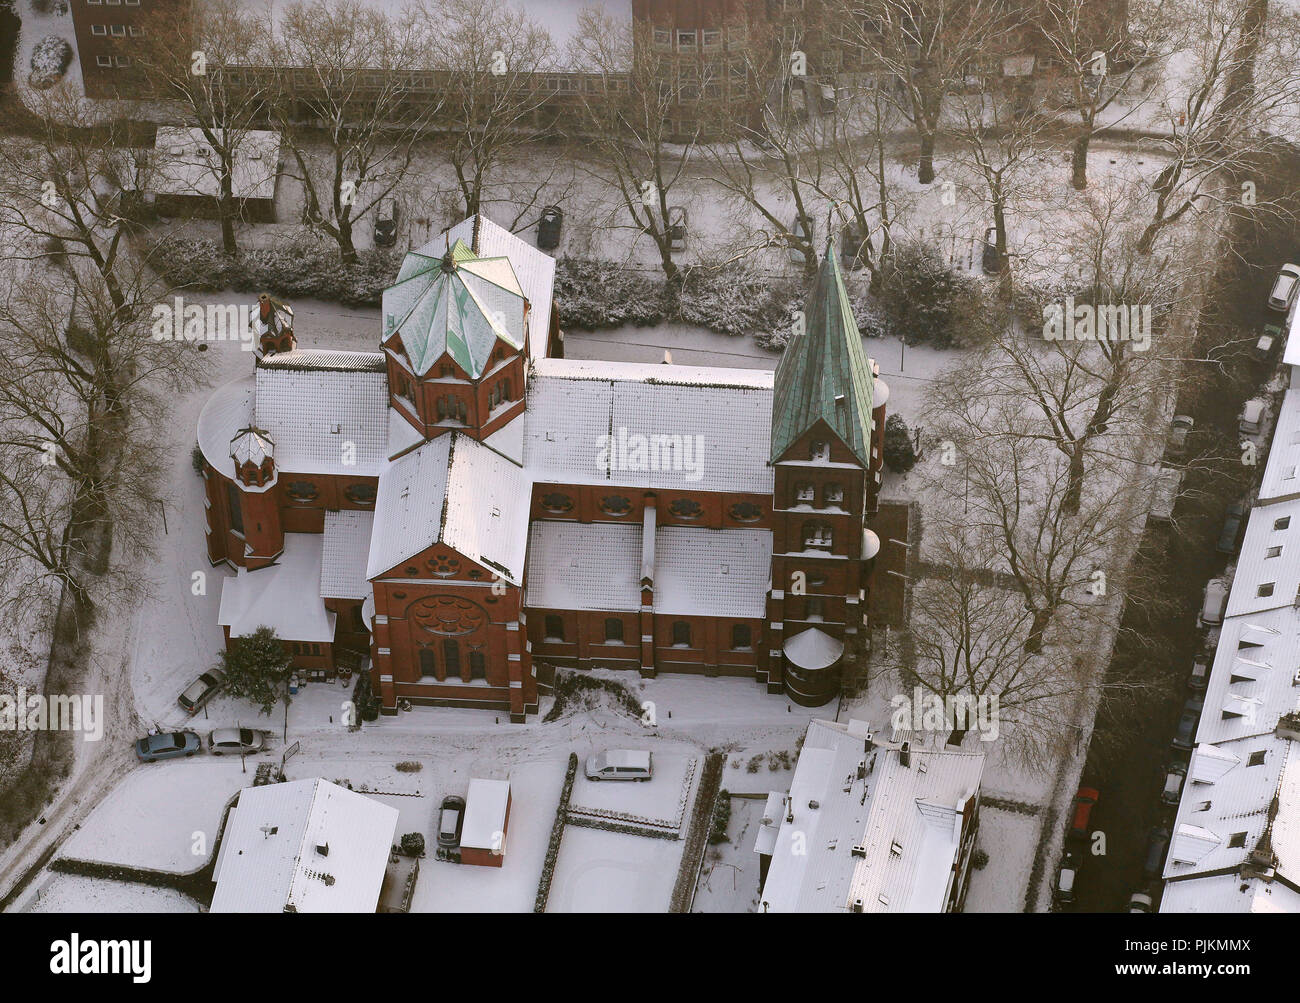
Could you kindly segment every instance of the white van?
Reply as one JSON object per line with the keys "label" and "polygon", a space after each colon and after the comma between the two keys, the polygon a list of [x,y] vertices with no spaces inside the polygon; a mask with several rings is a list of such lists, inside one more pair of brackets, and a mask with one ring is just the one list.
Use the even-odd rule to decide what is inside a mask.
{"label": "white van", "polygon": [[1215,579],[1208,583],[1205,590],[1203,606],[1198,616],[1198,627],[1202,628],[1221,625],[1228,598],[1228,589],[1223,581]]}
{"label": "white van", "polygon": [[625,780],[648,781],[652,775],[652,759],[650,751],[634,750],[607,750],[588,757],[585,764],[585,773],[588,779],[595,781],[604,780]]}

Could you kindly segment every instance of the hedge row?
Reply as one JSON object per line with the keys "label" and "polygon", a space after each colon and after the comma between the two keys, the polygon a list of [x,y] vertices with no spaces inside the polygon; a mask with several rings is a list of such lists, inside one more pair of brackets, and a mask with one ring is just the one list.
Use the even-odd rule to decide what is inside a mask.
{"label": "hedge row", "polygon": [[545,912],[554,871],[568,814],[568,809],[578,766],[578,756],[571,752],[569,758],[564,781],[545,857],[534,907],[534,912],[539,913]]}

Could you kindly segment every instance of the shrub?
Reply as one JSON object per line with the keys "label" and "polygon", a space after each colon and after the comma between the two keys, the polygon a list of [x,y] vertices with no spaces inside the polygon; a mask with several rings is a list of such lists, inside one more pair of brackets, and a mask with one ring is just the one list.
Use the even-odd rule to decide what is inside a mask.
{"label": "shrub", "polygon": [[972,855],[972,867],[977,870],[982,870],[988,863],[990,858],[987,852],[981,849],[976,849]]}
{"label": "shrub", "polygon": [[192,448],[191,455],[191,459],[192,467],[196,475],[203,476],[205,460],[201,449],[197,444]]}
{"label": "shrub", "polygon": [[397,252],[380,249],[359,250],[357,264],[345,265],[339,259],[338,245],[312,238],[290,242],[270,248],[248,249],[235,256],[226,255],[218,242],[169,235],[149,243],[146,255],[170,285],[201,291],[232,290],[251,293],[267,292],[288,299],[309,297],[351,306],[379,306],[383,289],[392,284],[402,259]]}
{"label": "shrub", "polygon": [[907,473],[915,464],[917,459],[910,433],[905,422],[899,414],[893,414],[888,417],[885,425],[883,459],[886,465],[896,473]]}
{"label": "shrub", "polygon": [[409,832],[401,836],[400,843],[401,852],[407,856],[416,857],[422,856],[425,851],[425,839],[422,833],[416,832]]}
{"label": "shrub", "polygon": [[560,326],[590,329],[621,326],[626,324],[647,325],[659,323],[665,319],[665,299],[662,282],[648,274],[620,267],[612,263],[588,258],[572,258],[565,256],[557,260],[554,288],[554,300],[558,309]]}
{"label": "shrub", "polygon": [[353,701],[360,721],[376,721],[380,711],[380,700],[373,695],[369,672],[359,672],[354,688]]}
{"label": "shrub", "polygon": [[731,803],[729,792],[725,789],[721,789],[715,802],[710,833],[708,839],[709,844],[717,844],[729,841],[727,829],[731,815]]}
{"label": "shrub", "polygon": [[422,771],[422,763],[415,761],[404,761],[396,764],[395,768],[398,772],[407,773],[414,773]]}

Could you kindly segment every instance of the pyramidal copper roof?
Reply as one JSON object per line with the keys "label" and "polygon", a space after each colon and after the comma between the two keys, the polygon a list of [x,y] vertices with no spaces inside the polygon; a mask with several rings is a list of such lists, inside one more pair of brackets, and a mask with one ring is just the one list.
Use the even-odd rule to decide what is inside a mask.
{"label": "pyramidal copper roof", "polygon": [[383,292],[384,342],[397,335],[417,375],[424,375],[446,353],[473,379],[482,374],[498,337],[518,349],[524,344],[524,296],[508,258],[479,258],[459,239],[440,258],[414,252],[407,254],[394,284]]}
{"label": "pyramidal copper roof", "polygon": [[771,462],[777,462],[799,438],[820,421],[825,421],[864,466],[870,466],[870,438],[872,426],[872,372],[852,311],[835,253],[828,243],[818,275],[804,306],[804,331],[790,338],[775,374],[771,446]]}

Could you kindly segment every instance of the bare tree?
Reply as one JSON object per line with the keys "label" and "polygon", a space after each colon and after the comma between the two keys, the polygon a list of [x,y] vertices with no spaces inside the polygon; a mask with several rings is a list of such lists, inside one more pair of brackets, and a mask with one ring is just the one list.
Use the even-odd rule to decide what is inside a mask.
{"label": "bare tree", "polygon": [[[919,687],[923,695],[944,699],[950,703],[981,701],[996,713],[997,742],[1009,759],[1035,769],[1053,761],[1072,744],[1073,735],[1061,724],[1069,716],[1069,705],[1096,685],[1100,675],[1094,659],[1079,656],[1078,637],[1056,637],[1057,643],[1040,652],[1028,652],[1026,642],[1034,628],[1034,615],[1015,588],[1009,588],[988,570],[998,562],[989,549],[989,540],[959,521],[928,523],[926,544],[932,559],[926,575],[913,588],[906,650],[911,654],[902,659],[898,678],[905,689]],[[958,719],[944,723],[954,731],[948,741],[959,744],[971,721]]]}
{"label": "bare tree", "polygon": [[1281,203],[1256,202],[1251,174],[1271,143],[1270,130],[1293,126],[1296,102],[1300,97],[1300,17],[1289,11],[1276,11],[1261,24],[1257,6],[1250,0],[1207,0],[1207,4],[1183,15],[1190,27],[1189,51],[1192,57],[1185,78],[1171,81],[1171,92],[1164,103],[1167,119],[1154,147],[1167,162],[1151,185],[1155,210],[1137,245],[1141,253],[1150,253],[1158,236],[1194,209],[1205,210],[1215,205],[1254,206],[1256,211],[1286,212]]}
{"label": "bare tree", "polygon": [[879,67],[896,79],[894,102],[916,131],[920,146],[918,181],[929,185],[934,179],[933,157],[945,99],[963,87],[968,68],[984,63],[1001,51],[1010,21],[1006,0],[842,0],[838,16],[846,42],[858,51],[861,65]]}
{"label": "bare tree", "polygon": [[416,143],[437,109],[438,98],[412,94],[431,44],[423,19],[407,8],[390,18],[383,12],[354,0],[300,0],[286,7],[270,45],[279,88],[273,107],[294,167],[285,171],[304,187],[306,222],[336,241],[344,264],[358,261],[353,234],[355,223],[402,184],[411,169]]}
{"label": "bare tree", "polygon": [[[236,161],[247,171],[250,159],[244,156],[251,132],[267,118],[270,76],[260,69],[267,57],[264,51],[265,24],[240,0],[210,0],[183,8],[161,5],[145,25],[145,39],[136,59],[155,93],[178,102],[188,123],[198,130],[212,155],[199,157],[182,175],[197,193],[212,190],[225,253],[234,256],[238,251],[234,227],[242,217],[243,205],[235,190]],[[268,158],[259,168],[270,178],[276,170],[275,158]],[[249,178],[250,184],[262,178]]]}
{"label": "bare tree", "polygon": [[[1088,185],[1087,160],[1092,139],[1132,117],[1145,103],[1147,95],[1133,93],[1139,80],[1145,80],[1147,70],[1169,56],[1177,47],[1179,18],[1174,0],[1135,0],[1127,5],[1127,17],[1122,21],[1112,16],[1112,7],[1089,0],[1045,0],[1036,7],[1035,28],[1057,69],[1047,77],[1048,88],[1077,114],[1071,145],[1071,184],[1080,191]],[[1122,106],[1123,112],[1110,118],[1104,113]]]}
{"label": "bare tree", "polygon": [[683,83],[677,72],[677,57],[654,47],[649,24],[640,21],[620,22],[602,12],[587,9],[579,15],[579,29],[571,44],[570,56],[574,69],[585,74],[588,83],[579,100],[583,132],[588,138],[587,150],[595,162],[590,175],[613,195],[618,215],[625,214],[633,228],[653,241],[671,294],[680,292],[682,276],[674,259],[668,219],[671,195],[684,176],[702,130],[697,120],[686,137],[674,136],[673,111],[682,103],[699,99],[693,85]]}
{"label": "bare tree", "polygon": [[551,130],[545,109],[549,93],[542,85],[544,74],[557,68],[555,47],[545,27],[508,0],[430,0],[422,10],[431,39],[437,40],[433,63],[446,78],[442,108],[435,122],[440,132],[439,144],[453,169],[465,217],[478,213],[486,202],[494,201],[499,180],[519,152]]}

